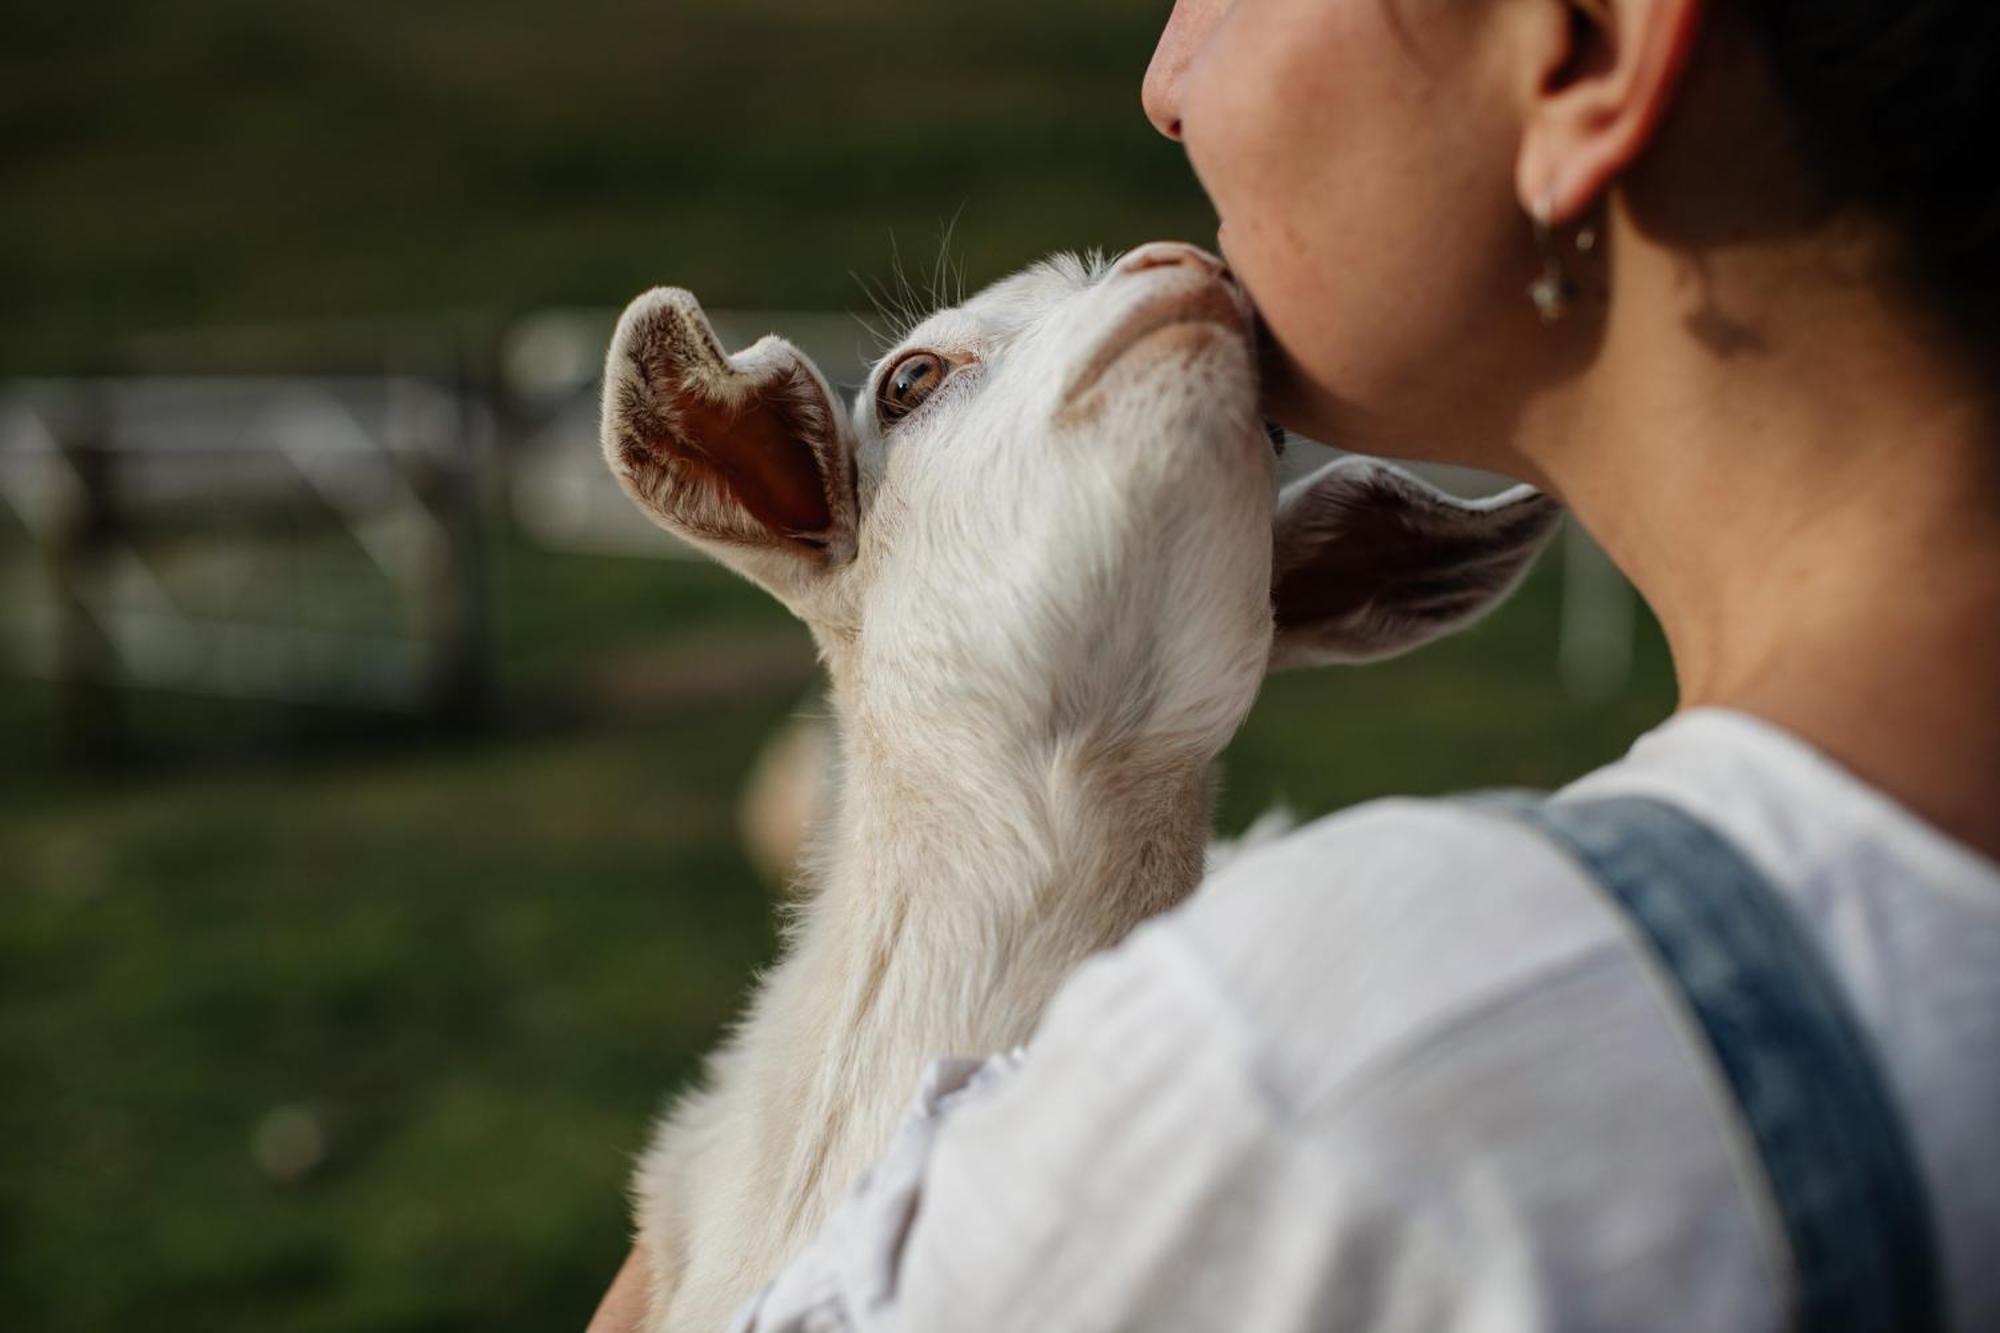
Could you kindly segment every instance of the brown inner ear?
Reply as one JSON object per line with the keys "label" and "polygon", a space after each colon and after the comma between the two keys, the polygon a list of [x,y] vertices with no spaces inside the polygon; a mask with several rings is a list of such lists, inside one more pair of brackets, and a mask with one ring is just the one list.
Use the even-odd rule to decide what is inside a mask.
{"label": "brown inner ear", "polygon": [[1399,511],[1359,504],[1344,507],[1340,536],[1336,542],[1311,550],[1310,557],[1277,571],[1273,591],[1275,622],[1279,632],[1297,626],[1343,621],[1388,596],[1420,575],[1427,564],[1441,564],[1471,553],[1473,541],[1463,541],[1464,551],[1447,554],[1437,548],[1450,540],[1433,541],[1427,551],[1425,538],[1412,531],[1405,516]]}
{"label": "brown inner ear", "polygon": [[712,475],[755,519],[774,531],[817,547],[832,524],[825,479],[809,439],[828,428],[820,412],[806,401],[795,378],[758,388],[741,404],[716,404],[691,393],[682,396],[676,406],[682,430],[670,445],[687,463]]}
{"label": "brown inner ear", "polygon": [[1280,633],[1301,626],[1348,623],[1372,609],[1391,613],[1444,616],[1467,614],[1491,599],[1533,558],[1538,533],[1546,533],[1554,511],[1552,503],[1542,496],[1475,513],[1447,502],[1389,489],[1365,489],[1339,503],[1340,516],[1330,539],[1301,543],[1298,551],[1278,550],[1273,589],[1275,627]]}

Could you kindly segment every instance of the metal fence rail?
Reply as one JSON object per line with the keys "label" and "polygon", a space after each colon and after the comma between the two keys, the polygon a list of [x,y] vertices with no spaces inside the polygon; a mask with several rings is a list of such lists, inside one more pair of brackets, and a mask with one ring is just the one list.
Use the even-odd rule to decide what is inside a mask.
{"label": "metal fence rail", "polygon": [[[499,499],[517,532],[552,551],[676,558],[692,552],[643,518],[618,489],[598,453],[598,378],[615,311],[553,311],[518,322],[500,341],[478,394],[459,381],[425,375],[178,377],[0,383],[0,667],[59,680],[79,730],[123,687],[159,687],[228,697],[386,709],[467,723],[486,711],[492,674],[484,512]],[[1591,701],[1617,693],[1629,675],[1637,603],[1629,587],[1574,524],[1565,539],[1559,668],[1573,695]],[[837,386],[861,383],[874,351],[869,333],[847,316],[818,312],[710,311],[724,345],[738,349],[775,330],[801,346]],[[1450,488],[1477,493],[1497,481],[1457,470],[1425,469]],[[1285,460],[1292,473],[1314,467],[1331,452],[1302,442]]]}
{"label": "metal fence rail", "polygon": [[12,513],[30,549],[0,567],[7,584],[0,647],[13,668],[83,688],[139,685],[289,702],[336,702],[464,718],[485,706],[488,626],[478,493],[490,444],[490,413],[463,393],[419,379],[200,378],[17,383],[0,388],[0,511]]}

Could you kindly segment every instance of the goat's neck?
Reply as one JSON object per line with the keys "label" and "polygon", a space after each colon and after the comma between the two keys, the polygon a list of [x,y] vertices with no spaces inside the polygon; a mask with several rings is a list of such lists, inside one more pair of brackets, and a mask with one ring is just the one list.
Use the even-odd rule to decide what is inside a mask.
{"label": "goat's neck", "polygon": [[844,759],[836,807],[819,835],[790,954],[770,978],[751,1028],[788,1034],[786,1066],[766,1069],[760,1101],[788,1110],[773,1127],[784,1139],[781,1193],[792,1198],[795,1224],[810,1224],[826,1194],[874,1156],[927,1060],[948,1054],[982,1055],[1025,1042],[1053,990],[1076,964],[1192,890],[1199,878],[1209,816],[1206,759],[1051,740],[1033,744],[1002,729],[913,727],[907,715],[880,727],[864,709],[840,707]]}
{"label": "goat's neck", "polygon": [[915,726],[905,706],[882,718],[852,698],[840,701],[843,767],[839,791],[811,888],[817,899],[807,921],[831,915],[862,929],[838,932],[845,946],[889,951],[896,966],[943,970],[965,994],[1012,1011],[1017,1001],[1038,1012],[1044,993],[1017,997],[1008,988],[1031,986],[1123,936],[1136,922],[1184,897],[1198,881],[1209,826],[1207,759],[1140,743],[1121,745],[969,720],[955,725]]}

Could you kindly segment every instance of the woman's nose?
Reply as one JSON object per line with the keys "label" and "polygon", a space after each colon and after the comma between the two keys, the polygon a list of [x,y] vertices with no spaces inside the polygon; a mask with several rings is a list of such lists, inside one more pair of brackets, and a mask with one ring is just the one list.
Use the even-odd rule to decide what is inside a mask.
{"label": "woman's nose", "polygon": [[1142,82],[1141,101],[1148,119],[1159,132],[1176,142],[1182,139],[1181,96],[1183,82],[1192,59],[1231,0],[1176,0]]}
{"label": "woman's nose", "polygon": [[1143,80],[1141,102],[1148,120],[1163,136],[1178,142],[1181,138],[1181,124],[1178,114],[1178,71],[1169,72],[1164,66],[1162,57],[1166,52],[1165,36],[1157,49]]}

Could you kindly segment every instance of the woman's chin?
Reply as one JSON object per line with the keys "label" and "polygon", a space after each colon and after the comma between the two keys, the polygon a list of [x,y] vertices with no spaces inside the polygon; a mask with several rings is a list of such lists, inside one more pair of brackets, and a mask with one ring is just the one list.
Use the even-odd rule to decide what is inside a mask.
{"label": "woman's chin", "polygon": [[1260,390],[1259,411],[1264,418],[1294,435],[1332,445],[1337,428],[1331,414],[1322,409],[1319,401],[1322,395],[1301,378],[1290,362],[1267,341],[1260,364]]}

